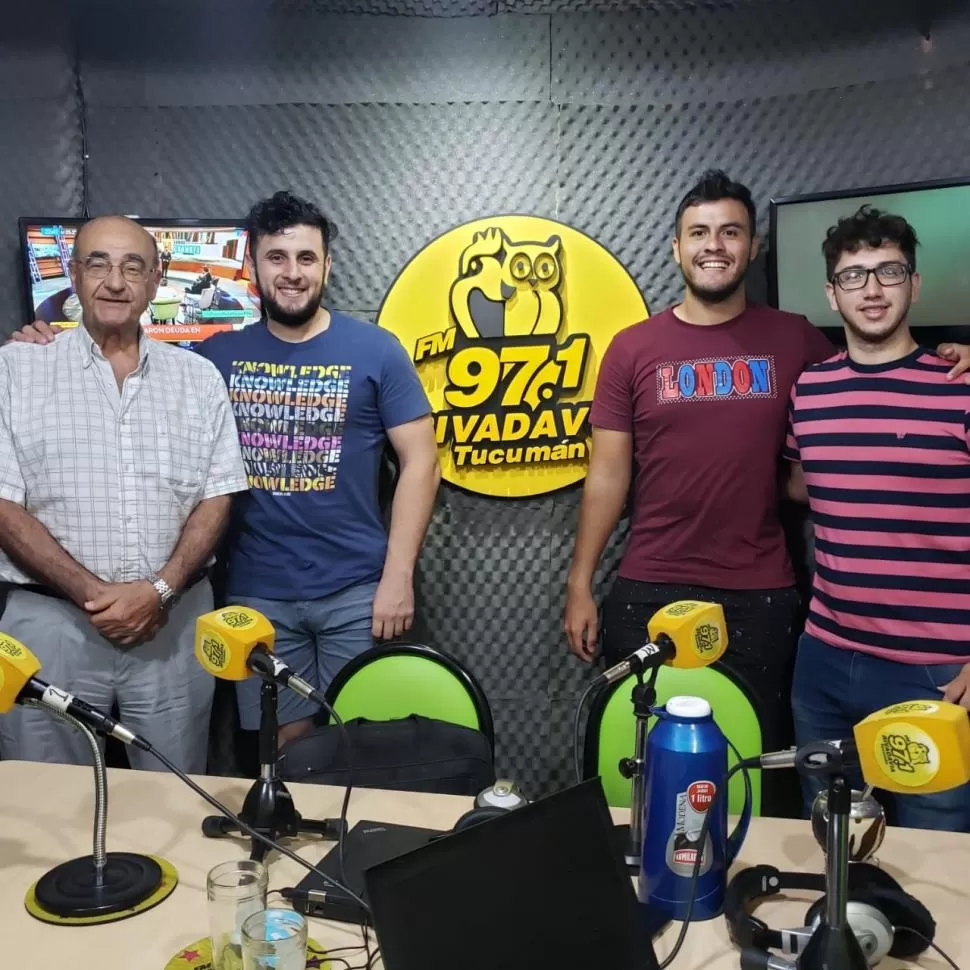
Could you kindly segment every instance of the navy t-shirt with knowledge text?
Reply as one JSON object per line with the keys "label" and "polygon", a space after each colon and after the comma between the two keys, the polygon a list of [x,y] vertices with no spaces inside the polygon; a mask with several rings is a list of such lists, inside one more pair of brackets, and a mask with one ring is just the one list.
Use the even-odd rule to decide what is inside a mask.
{"label": "navy t-shirt with knowledge text", "polygon": [[217,366],[227,383],[251,490],[235,497],[229,564],[228,594],[287,600],[316,599],[353,585],[380,579],[388,540],[379,507],[377,483],[387,430],[429,414],[432,410],[409,356],[393,333],[333,311],[328,330],[302,343],[289,343],[272,335],[263,321],[242,330],[213,335],[196,348]]}

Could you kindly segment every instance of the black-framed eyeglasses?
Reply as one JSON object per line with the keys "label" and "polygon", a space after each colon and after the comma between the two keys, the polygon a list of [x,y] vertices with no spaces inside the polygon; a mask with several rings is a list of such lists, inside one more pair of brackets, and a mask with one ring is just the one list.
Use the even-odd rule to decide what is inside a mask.
{"label": "black-framed eyeglasses", "polygon": [[98,256],[92,256],[75,260],[84,270],[87,275],[94,279],[103,279],[109,276],[114,266],[118,265],[123,278],[130,282],[144,282],[150,274],[151,270],[146,264],[139,260],[133,259],[124,260],[119,264]]}
{"label": "black-framed eyeglasses", "polygon": [[911,270],[907,264],[895,261],[881,263],[874,268],[856,267],[849,267],[833,275],[831,281],[845,291],[858,290],[867,286],[870,275],[874,274],[881,285],[888,287],[902,284],[910,274]]}

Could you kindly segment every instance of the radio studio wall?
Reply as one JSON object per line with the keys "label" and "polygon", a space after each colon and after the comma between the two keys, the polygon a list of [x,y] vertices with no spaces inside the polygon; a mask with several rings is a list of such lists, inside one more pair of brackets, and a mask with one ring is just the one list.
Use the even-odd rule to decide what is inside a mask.
{"label": "radio studio wall", "polygon": [[[653,311],[675,298],[681,284],[669,255],[670,218],[687,181],[709,164],[721,165],[752,186],[764,214],[770,195],[967,175],[970,150],[970,18],[962,3],[808,0],[625,3],[558,0],[181,0],[133,4],[106,2],[5,5],[0,38],[0,337],[22,324],[16,226],[18,215],[80,214],[85,184],[91,214],[120,211],[155,216],[238,217],[255,198],[285,186],[316,199],[339,224],[331,304],[372,320],[398,270],[431,238],[466,219],[500,213],[526,213],[561,220],[604,243],[631,271]],[[464,495],[444,484],[422,556],[418,580],[419,636],[460,656],[480,678],[495,709],[498,767],[536,794],[569,781],[571,714],[587,672],[568,653],[561,631],[563,586],[576,521],[578,489],[527,502]],[[611,543],[599,579],[601,592],[611,580],[623,541],[622,528]],[[938,16],[926,41],[911,18],[933,7]],[[753,274],[752,293],[764,298],[763,271]]]}

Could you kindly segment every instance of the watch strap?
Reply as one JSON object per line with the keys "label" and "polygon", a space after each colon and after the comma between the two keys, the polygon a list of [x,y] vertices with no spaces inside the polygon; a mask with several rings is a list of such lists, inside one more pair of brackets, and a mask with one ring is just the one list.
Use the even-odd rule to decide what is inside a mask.
{"label": "watch strap", "polygon": [[161,605],[166,606],[175,596],[175,592],[161,576],[155,574],[149,579],[152,585],[158,593],[161,601]]}

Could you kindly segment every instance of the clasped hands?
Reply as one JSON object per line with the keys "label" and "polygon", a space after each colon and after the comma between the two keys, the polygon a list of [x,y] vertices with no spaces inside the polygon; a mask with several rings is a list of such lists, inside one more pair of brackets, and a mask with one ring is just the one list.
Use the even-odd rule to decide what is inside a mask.
{"label": "clasped hands", "polygon": [[103,583],[93,597],[82,604],[93,626],[108,640],[120,646],[130,647],[140,644],[153,637],[166,620],[166,613],[162,607],[160,595],[148,580],[141,580],[133,582],[113,583]]}

